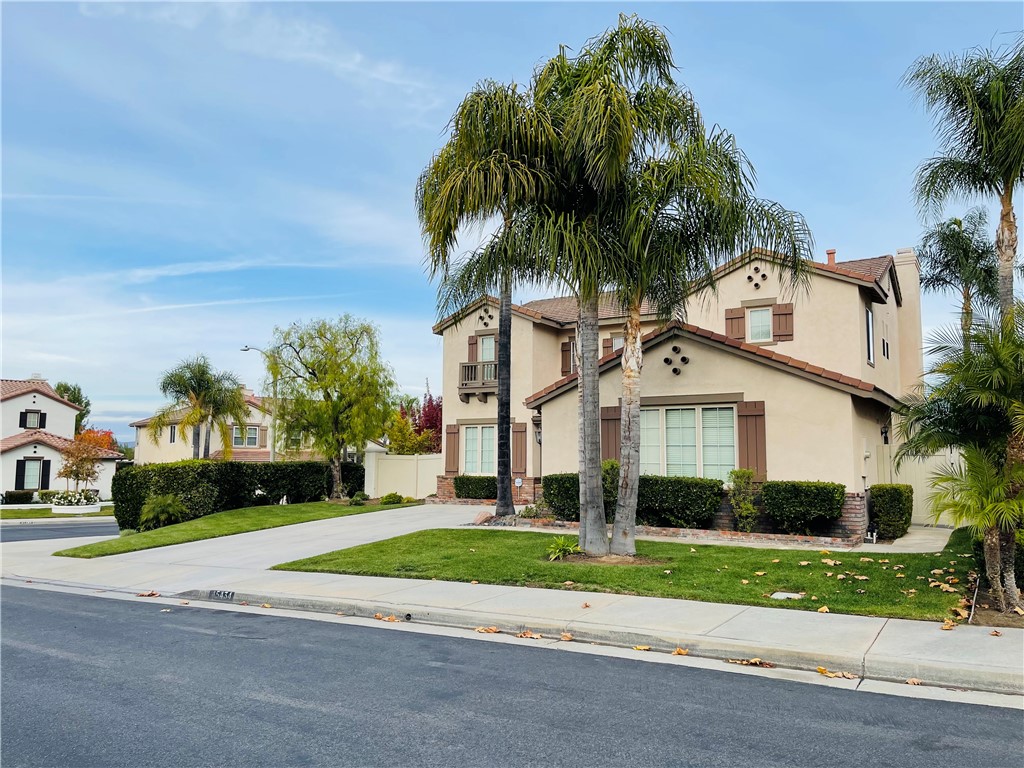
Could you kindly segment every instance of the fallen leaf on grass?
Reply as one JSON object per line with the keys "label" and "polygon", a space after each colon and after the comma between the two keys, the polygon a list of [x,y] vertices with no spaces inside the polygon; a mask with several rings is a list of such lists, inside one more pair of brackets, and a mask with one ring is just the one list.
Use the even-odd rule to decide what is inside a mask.
{"label": "fallen leaf on grass", "polygon": [[479,633],[492,634],[498,633],[501,631],[495,626],[481,626],[475,628],[475,632]]}
{"label": "fallen leaf on grass", "polygon": [[842,574],[840,574],[836,576],[837,580],[842,580],[846,579],[846,575]]}
{"label": "fallen leaf on grass", "polygon": [[812,595],[810,599],[813,601],[817,601],[818,599],[818,597],[814,595]]}
{"label": "fallen leaf on grass", "polygon": [[779,563],[780,561],[780,559],[774,559],[770,562],[775,563]]}
{"label": "fallen leaf on grass", "polygon": [[828,550],[821,550],[819,553],[819,554],[826,555],[830,554],[830,551]]}
{"label": "fallen leaf on grass", "polygon": [[859,575],[855,575],[854,578],[861,581],[869,580],[869,576]]}
{"label": "fallen leaf on grass", "polygon": [[942,569],[934,569],[930,571],[930,574],[935,575],[942,575],[945,571]]}
{"label": "fallen leaf on grass", "polygon": [[[949,585],[940,582],[939,586],[941,591],[948,593],[954,593],[958,591],[955,588]],[[1024,612],[1021,613],[1024,615]]]}
{"label": "fallen leaf on grass", "polygon": [[575,584],[575,582],[573,581],[565,581],[564,580],[563,585],[567,586],[571,586]]}
{"label": "fallen leaf on grass", "polygon": [[746,585],[750,583],[749,580],[745,579],[741,579],[741,584]]}
{"label": "fallen leaf on grass", "polygon": [[560,640],[568,642],[573,640],[574,638],[572,634],[568,632],[562,632],[560,636]]}
{"label": "fallen leaf on grass", "polygon": [[585,608],[590,608],[591,606],[592,605],[587,602],[583,602],[585,603],[582,603],[581,608],[587,609]]}
{"label": "fallen leaf on grass", "polygon": [[922,681],[917,678],[909,678],[904,682],[909,685],[922,685]]}
{"label": "fallen leaf on grass", "polygon": [[672,651],[671,655],[678,656],[685,656],[689,654],[689,649],[684,649],[680,647],[676,647],[674,651]]}
{"label": "fallen leaf on grass", "polygon": [[761,571],[759,572],[755,572],[755,574],[754,575],[759,577],[762,576],[766,575],[766,572]]}
{"label": "fallen leaf on grass", "polygon": [[998,637],[1002,636],[1002,632],[998,630],[994,630],[988,634],[992,635],[990,636]]}
{"label": "fallen leaf on grass", "polygon": [[833,576],[834,572],[825,572],[824,576],[829,577]]}
{"label": "fallen leaf on grass", "polygon": [[801,561],[797,564],[800,566],[806,566],[810,565],[810,562],[808,561]]}
{"label": "fallen leaf on grass", "polygon": [[817,612],[822,613],[828,613],[830,612],[828,606],[824,605],[817,609]]}
{"label": "fallen leaf on grass", "polygon": [[874,559],[869,557],[861,557],[859,562],[874,562]]}
{"label": "fallen leaf on grass", "polygon": [[651,650],[651,646],[645,645],[635,645],[637,646],[633,646],[633,650],[640,651],[649,651]]}
{"label": "fallen leaf on grass", "polygon": [[137,593],[136,597],[159,597],[161,593],[154,591],[145,592]]}
{"label": "fallen leaf on grass", "polygon": [[901,573],[897,573],[896,575],[895,573],[895,578],[905,578],[905,574]]}
{"label": "fallen leaf on grass", "polygon": [[866,592],[866,590],[862,589],[858,589],[857,588],[856,593],[861,594],[865,594]]}
{"label": "fallen leaf on grass", "polygon": [[775,664],[756,657],[749,659],[727,659],[727,662],[746,666],[753,666],[765,668],[774,668]]}
{"label": "fallen leaf on grass", "polygon": [[841,564],[843,562],[828,558],[822,558],[821,562],[829,566],[833,567]]}
{"label": "fallen leaf on grass", "polygon": [[882,563],[888,563],[891,561],[888,559],[881,559],[877,562]]}
{"label": "fallen leaf on grass", "polygon": [[670,574],[673,572],[670,570],[664,570],[663,572],[666,574]]}
{"label": "fallen leaf on grass", "polygon": [[689,551],[692,553],[696,553],[697,551],[696,549],[691,547]]}
{"label": "fallen leaf on grass", "polygon": [[543,635],[535,633],[530,630],[525,630],[522,632],[517,634],[516,637],[520,638],[533,639],[541,639]]}
{"label": "fallen leaf on grass", "polygon": [[965,619],[968,618],[968,612],[963,608],[959,607],[955,607],[951,609],[952,613],[961,619]]}

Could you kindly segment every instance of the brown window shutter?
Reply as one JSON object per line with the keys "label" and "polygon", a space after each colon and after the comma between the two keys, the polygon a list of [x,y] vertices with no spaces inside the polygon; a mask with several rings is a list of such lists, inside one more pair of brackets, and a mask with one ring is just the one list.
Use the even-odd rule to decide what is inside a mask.
{"label": "brown window shutter", "polygon": [[478,339],[475,335],[468,338],[468,343],[467,362],[474,363],[478,361]]}
{"label": "brown window shutter", "polygon": [[613,352],[613,341],[611,337],[609,337],[602,340],[602,357],[609,354]]}
{"label": "brown window shutter", "polygon": [[569,375],[572,371],[572,341],[561,343],[561,374],[563,377]]}
{"label": "brown window shutter", "polygon": [[446,425],[445,444],[445,475],[457,475],[459,471],[459,451],[460,429],[457,424]]}
{"label": "brown window shutter", "polygon": [[746,322],[744,309],[740,307],[738,308],[729,308],[725,310],[725,325],[726,329],[725,334],[728,338],[737,339],[741,341],[745,339],[745,326]]}
{"label": "brown window shutter", "polygon": [[621,406],[612,406],[600,408],[601,424],[601,461],[612,459],[619,461],[621,444]]}
{"label": "brown window shutter", "polygon": [[525,474],[527,462],[527,449],[526,442],[527,432],[525,423],[512,423],[511,448],[511,472],[518,474]]}
{"label": "brown window shutter", "polygon": [[737,403],[739,468],[754,470],[756,482],[767,480],[765,422],[765,401],[746,401]]}
{"label": "brown window shutter", "polygon": [[773,340],[780,341],[786,341],[793,340],[794,335],[793,316],[793,303],[787,304],[777,304],[773,305],[772,316],[772,332]]}
{"label": "brown window shutter", "polygon": [[260,427],[258,435],[258,448],[266,448],[268,441],[268,428],[264,427]]}

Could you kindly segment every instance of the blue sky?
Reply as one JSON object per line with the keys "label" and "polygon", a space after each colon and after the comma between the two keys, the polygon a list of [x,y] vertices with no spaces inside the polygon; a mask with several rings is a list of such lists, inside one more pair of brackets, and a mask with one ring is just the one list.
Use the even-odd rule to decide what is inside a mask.
{"label": "blue sky", "polygon": [[[909,195],[914,168],[936,149],[928,119],[898,81],[918,55],[1002,44],[1024,25],[1019,2],[1002,3],[843,3],[585,4],[500,3],[12,4],[2,6],[2,376],[77,381],[93,401],[93,422],[131,440],[127,424],[158,407],[160,374],[187,356],[202,353],[258,390],[263,379],[261,356],[238,348],[268,343],[274,326],[347,312],[375,321],[402,390],[421,395],[427,377],[436,393],[441,387],[440,340],[431,334],[435,291],[425,278],[413,194],[417,176],[444,139],[447,120],[466,91],[480,78],[526,82],[535,66],[565,44],[574,47],[613,24],[619,11],[636,12],[668,29],[682,81],[692,90],[707,120],[731,130],[758,170],[758,193],[804,213],[813,231],[819,260],[833,246],[843,260],[889,253],[918,242],[923,227]],[[925,304],[925,327],[948,322],[955,307],[947,297],[930,297]]]}

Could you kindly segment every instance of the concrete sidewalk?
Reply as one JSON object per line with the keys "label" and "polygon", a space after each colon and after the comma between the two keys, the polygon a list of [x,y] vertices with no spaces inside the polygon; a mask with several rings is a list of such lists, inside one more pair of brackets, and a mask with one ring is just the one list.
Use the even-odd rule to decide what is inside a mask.
{"label": "concrete sidewalk", "polygon": [[142,592],[151,590],[188,599],[259,605],[365,616],[394,614],[399,620],[465,628],[495,625],[505,632],[529,630],[546,635],[570,632],[577,641],[626,646],[643,645],[667,652],[681,646],[696,656],[715,658],[761,658],[781,666],[812,670],[819,666],[864,677],[901,682],[916,677],[926,684],[999,693],[1024,694],[1024,629],[1002,629],[1002,637],[991,637],[989,628],[961,626],[952,631],[940,631],[938,622],[909,621],[657,598],[449,582],[274,571],[266,570],[275,564],[429,528],[460,526],[472,522],[480,510],[476,507],[435,505],[331,519],[92,560],[52,557],[51,552],[88,541],[75,539],[4,543],[2,572],[4,583],[47,582],[109,591]]}

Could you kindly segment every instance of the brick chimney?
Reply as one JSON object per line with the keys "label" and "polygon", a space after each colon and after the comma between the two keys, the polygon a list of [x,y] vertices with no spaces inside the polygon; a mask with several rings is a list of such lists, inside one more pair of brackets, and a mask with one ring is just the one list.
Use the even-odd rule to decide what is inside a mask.
{"label": "brick chimney", "polygon": [[827,249],[826,252],[827,258],[827,262],[829,266],[835,266],[836,262],[836,255],[837,251],[833,248],[834,249]]}

